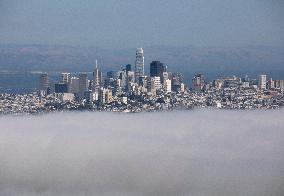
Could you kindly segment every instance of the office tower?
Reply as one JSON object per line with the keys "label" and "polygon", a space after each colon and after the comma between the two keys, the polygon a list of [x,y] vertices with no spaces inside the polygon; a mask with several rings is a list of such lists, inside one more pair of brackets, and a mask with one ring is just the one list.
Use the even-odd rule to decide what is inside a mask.
{"label": "office tower", "polygon": [[117,72],[117,78],[120,79],[120,86],[123,88],[125,88],[126,84],[127,86],[127,81],[128,77],[127,79],[127,74],[125,69],[122,70]]}
{"label": "office tower", "polygon": [[147,87],[147,78],[146,80],[147,76],[141,76],[140,78],[139,76],[138,83],[139,86]]}
{"label": "office tower", "polygon": [[170,79],[166,79],[165,81],[164,79],[164,89],[166,93],[170,93],[171,91],[171,80]]}
{"label": "office tower", "polygon": [[258,81],[258,85],[259,89],[266,89],[266,84],[267,80],[266,82],[267,78],[266,75],[262,75],[264,74],[260,75],[259,74]]}
{"label": "office tower", "polygon": [[127,78],[128,82],[135,82],[135,75],[134,71],[129,71],[127,72],[127,76],[128,80]]}
{"label": "office tower", "polygon": [[161,83],[165,83],[163,82],[167,80],[168,78],[169,80],[169,73],[167,72],[163,72],[163,75],[161,79]]}
{"label": "office tower", "polygon": [[42,73],[40,76],[39,86],[40,90],[46,91],[47,93],[49,86],[49,78],[47,73]]}
{"label": "office tower", "polygon": [[112,102],[113,101],[112,90],[111,89],[107,89],[105,96],[105,102],[108,104]]}
{"label": "office tower", "polygon": [[93,92],[90,90],[88,90],[84,92],[84,96],[83,96],[87,103],[92,103],[94,101],[93,98]]}
{"label": "office tower", "polygon": [[169,74],[169,78],[171,78],[172,82],[171,87],[172,85],[172,91],[176,92],[180,91],[181,84],[183,81],[183,76],[182,74],[177,72],[178,73],[172,73],[171,76]]}
{"label": "office tower", "polygon": [[78,94],[79,92],[79,78],[77,77],[71,77],[70,81],[69,92],[71,93]]}
{"label": "office tower", "polygon": [[269,81],[268,80],[268,85],[269,89],[274,89],[275,87],[275,82],[271,77]]}
{"label": "office tower", "polygon": [[275,88],[282,90],[284,90],[284,80],[275,80]]}
{"label": "office tower", "polygon": [[279,86],[281,90],[284,90],[284,80],[280,80],[279,82]]}
{"label": "office tower", "polygon": [[162,78],[163,77],[163,73],[165,70],[163,63],[162,63],[159,61],[152,61],[150,64],[150,77],[158,77]]}
{"label": "office tower", "polygon": [[157,90],[161,88],[160,77],[151,77],[151,91],[153,91]]}
{"label": "office tower", "polygon": [[87,73],[80,73],[79,76],[79,96],[81,99],[84,95],[84,92],[88,90],[88,78]]}
{"label": "office tower", "polygon": [[131,64],[127,64],[126,67],[126,72],[132,71],[131,70]]}
{"label": "office tower", "polygon": [[69,84],[71,79],[71,74],[69,73],[61,73],[61,83]]}
{"label": "office tower", "polygon": [[106,88],[111,87],[115,87],[116,73],[117,72],[112,71],[108,71],[107,74],[107,76],[104,80],[104,87]]}
{"label": "office tower", "polygon": [[113,71],[108,71],[107,74],[107,78],[115,78],[115,72]]}
{"label": "office tower", "polygon": [[132,88],[134,84],[135,80],[135,75],[134,71],[129,71],[127,72],[126,70],[127,78],[126,77],[127,82],[125,88],[126,92],[132,91]]}
{"label": "office tower", "polygon": [[55,83],[55,93],[68,93],[68,87],[67,83]]}
{"label": "office tower", "polygon": [[196,91],[200,91],[204,88],[205,84],[205,82],[204,75],[202,74],[196,74],[192,80],[193,86],[193,90]]}
{"label": "office tower", "polygon": [[136,55],[135,68],[135,82],[137,82],[138,84],[139,77],[144,76],[144,52],[142,48],[138,48],[136,51]]}
{"label": "office tower", "polygon": [[99,88],[102,84],[102,73],[98,68],[97,63],[97,59],[96,61],[95,68],[93,74],[93,89]]}

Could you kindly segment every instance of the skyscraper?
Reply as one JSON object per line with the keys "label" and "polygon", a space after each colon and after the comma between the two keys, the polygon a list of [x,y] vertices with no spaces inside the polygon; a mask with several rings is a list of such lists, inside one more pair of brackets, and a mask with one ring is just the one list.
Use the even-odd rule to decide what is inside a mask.
{"label": "skyscraper", "polygon": [[102,84],[102,72],[98,69],[97,60],[96,61],[95,68],[93,74],[93,89],[95,89],[101,86]]}
{"label": "skyscraper", "polygon": [[166,93],[170,93],[171,91],[171,80],[170,79],[166,79],[165,81],[164,79],[164,89]]}
{"label": "skyscraper", "polygon": [[151,91],[155,91],[161,88],[160,77],[151,77],[151,84],[150,82],[151,86],[149,87],[151,87]]}
{"label": "skyscraper", "polygon": [[49,78],[47,73],[42,73],[40,76],[39,86],[40,90],[47,91],[49,87]]}
{"label": "skyscraper", "polygon": [[203,88],[205,84],[205,82],[204,75],[202,74],[196,74],[192,80],[193,86],[193,90],[196,91],[201,91]]}
{"label": "skyscraper", "polygon": [[258,85],[259,89],[266,89],[266,85],[267,79],[266,75],[259,75],[258,80]]}
{"label": "skyscraper", "polygon": [[78,94],[79,92],[79,78],[77,77],[71,77],[70,82],[70,89],[69,89],[71,93],[73,93]]}
{"label": "skyscraper", "polygon": [[67,93],[68,91],[68,87],[67,83],[55,83],[55,93]]}
{"label": "skyscraper", "polygon": [[69,84],[71,79],[71,74],[69,73],[61,73],[61,81],[62,83]]}
{"label": "skyscraper", "polygon": [[163,63],[162,63],[159,61],[152,61],[150,64],[150,77],[158,77],[162,78],[163,77],[163,73],[165,70]]}
{"label": "skyscraper", "polygon": [[79,76],[79,95],[81,99],[84,95],[84,92],[88,90],[88,78],[87,73],[80,73]]}
{"label": "skyscraper", "polygon": [[127,72],[131,71],[131,64],[127,64],[126,66],[126,70]]}
{"label": "skyscraper", "polygon": [[144,74],[144,53],[143,48],[139,48],[136,50],[136,54],[135,69],[135,81],[137,82],[139,81],[139,77],[143,76]]}

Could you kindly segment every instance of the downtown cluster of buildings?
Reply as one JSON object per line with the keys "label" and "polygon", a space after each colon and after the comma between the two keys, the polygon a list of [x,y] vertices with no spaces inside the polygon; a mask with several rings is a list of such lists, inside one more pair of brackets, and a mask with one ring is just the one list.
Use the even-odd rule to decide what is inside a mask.
{"label": "downtown cluster of buildings", "polygon": [[136,50],[136,58],[134,68],[129,63],[120,70],[116,72],[110,71],[104,76],[96,63],[92,75],[85,73],[80,73],[75,76],[68,73],[62,73],[60,81],[52,82],[47,73],[40,74],[39,91],[28,95],[18,95],[4,94],[0,95],[0,113],[35,113],[52,111],[71,110],[82,110],[117,111],[130,112],[151,111],[199,107],[210,107],[230,109],[251,109],[262,108],[269,109],[278,108],[284,105],[284,80],[273,80],[266,75],[261,75],[256,79],[250,79],[247,75],[243,78],[235,77],[227,77],[216,79],[210,82],[206,81],[204,74],[196,74],[192,80],[192,87],[190,88],[183,83],[183,74],[168,72],[167,67],[159,61],[152,61],[150,64],[150,75],[145,75],[144,51],[141,47]]}
{"label": "downtown cluster of buildings", "polygon": [[46,73],[41,74],[40,79],[40,92],[42,96],[45,96],[54,93],[58,95],[64,100],[75,100],[80,101],[84,100],[96,104],[105,104],[120,100],[124,102],[125,97],[132,96],[139,96],[145,94],[155,97],[158,93],[170,93],[173,91],[177,92],[178,91],[185,92],[185,86],[181,73],[173,73],[167,72],[167,67],[159,61],[153,61],[150,65],[150,76],[145,76],[144,53],[142,48],[138,48],[136,51],[136,57],[134,70],[131,64],[128,64],[123,68],[117,72],[111,71],[107,72],[106,76],[104,77],[96,62],[95,68],[91,77],[89,77],[88,73],[80,73],[76,76],[73,76],[69,73],[61,73],[61,81],[52,84],[49,80],[48,74]]}

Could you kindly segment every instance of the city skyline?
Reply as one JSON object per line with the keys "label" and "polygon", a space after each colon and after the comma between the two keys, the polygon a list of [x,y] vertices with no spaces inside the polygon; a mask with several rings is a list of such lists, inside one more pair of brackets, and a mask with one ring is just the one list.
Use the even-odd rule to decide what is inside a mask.
{"label": "city skyline", "polygon": [[97,59],[91,77],[85,72],[74,73],[62,72],[59,81],[50,80],[47,72],[40,74],[38,88],[31,93],[19,94],[0,94],[3,106],[0,106],[0,114],[35,113],[58,111],[79,111],[83,110],[96,111],[129,112],[134,113],[148,111],[164,111],[179,109],[189,110],[195,108],[211,108],[240,110],[263,109],[275,109],[282,108],[284,104],[284,82],[283,78],[279,80],[262,73],[256,78],[252,78],[247,75],[242,77],[232,76],[219,77],[212,80],[206,79],[206,75],[199,73],[195,73],[190,86],[184,82],[184,73],[174,71],[169,73],[168,66],[158,60],[152,61],[149,65],[149,74],[145,74],[144,55],[143,48],[138,48],[133,54],[133,58],[135,57],[134,71],[131,64],[127,64],[116,71],[110,70],[105,73],[101,72]]}
{"label": "city skyline", "polygon": [[0,196],[180,196],[283,196],[284,142],[284,0],[83,0],[0,0]]}

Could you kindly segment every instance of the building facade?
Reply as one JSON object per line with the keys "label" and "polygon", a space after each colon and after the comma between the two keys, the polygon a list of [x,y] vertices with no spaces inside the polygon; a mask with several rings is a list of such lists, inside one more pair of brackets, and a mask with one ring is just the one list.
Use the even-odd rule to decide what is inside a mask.
{"label": "building facade", "polygon": [[266,89],[267,77],[266,75],[262,74],[263,75],[259,75],[258,80],[258,88],[261,89]]}
{"label": "building facade", "polygon": [[135,69],[135,80],[138,84],[139,77],[144,76],[144,53],[143,48],[138,48],[136,51]]}

